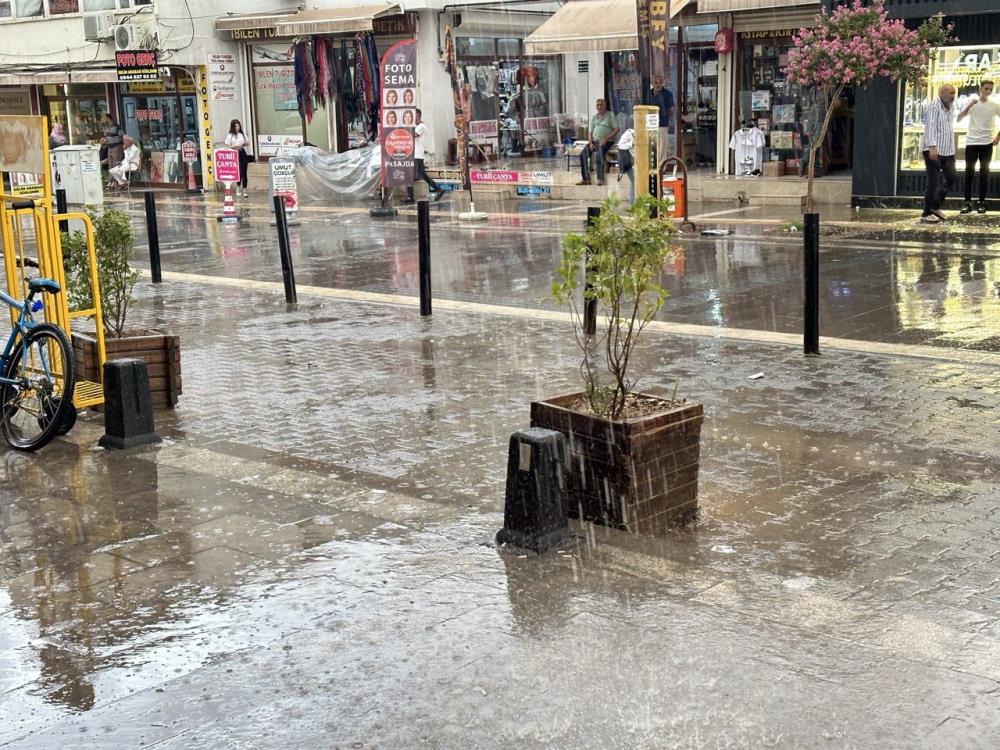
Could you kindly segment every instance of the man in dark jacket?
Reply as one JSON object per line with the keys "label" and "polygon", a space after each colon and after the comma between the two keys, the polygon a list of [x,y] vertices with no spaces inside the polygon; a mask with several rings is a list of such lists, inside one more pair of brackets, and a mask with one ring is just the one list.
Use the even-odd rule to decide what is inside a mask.
{"label": "man in dark jacket", "polygon": [[664,87],[664,80],[662,76],[655,76],[652,80],[652,89],[650,93],[650,104],[659,108],[658,148],[658,156],[660,160],[673,155],[673,149],[669,149],[669,134],[672,128],[675,108],[674,98],[670,91]]}

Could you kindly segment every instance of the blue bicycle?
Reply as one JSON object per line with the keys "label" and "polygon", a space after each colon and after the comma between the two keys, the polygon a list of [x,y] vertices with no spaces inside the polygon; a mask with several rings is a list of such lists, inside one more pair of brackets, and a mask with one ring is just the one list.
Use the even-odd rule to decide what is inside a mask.
{"label": "blue bicycle", "polygon": [[[75,385],[73,352],[69,339],[61,328],[51,323],[34,321],[32,314],[42,309],[42,302],[33,298],[40,293],[59,294],[59,284],[52,279],[35,278],[28,281],[29,294],[25,300],[19,301],[0,291],[0,301],[19,312],[0,359],[0,429],[8,443],[15,449],[31,451],[41,448],[57,435],[66,433],[75,421],[76,413],[72,400]],[[24,265],[37,267],[37,263],[25,258]]]}

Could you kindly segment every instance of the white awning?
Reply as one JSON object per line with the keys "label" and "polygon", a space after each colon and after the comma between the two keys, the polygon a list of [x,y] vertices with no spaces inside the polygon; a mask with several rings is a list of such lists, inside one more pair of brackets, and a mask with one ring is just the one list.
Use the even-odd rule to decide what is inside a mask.
{"label": "white awning", "polygon": [[290,37],[326,34],[349,34],[373,30],[373,19],[403,14],[401,7],[396,4],[383,3],[359,6],[298,11],[294,13],[270,14],[235,14],[218,18],[215,23],[216,31],[239,31],[261,29],[272,30],[275,36]]}
{"label": "white awning", "polygon": [[570,0],[534,32],[525,39],[525,54],[531,56],[589,52],[633,50],[638,48],[635,0]]}
{"label": "white awning", "polygon": [[116,68],[102,68],[97,69],[50,71],[11,73],[0,74],[0,85],[6,86],[78,83],[106,83],[118,81]]}
{"label": "white awning", "polygon": [[793,7],[807,5],[818,6],[817,0],[698,0],[698,13],[744,12],[761,9]]}

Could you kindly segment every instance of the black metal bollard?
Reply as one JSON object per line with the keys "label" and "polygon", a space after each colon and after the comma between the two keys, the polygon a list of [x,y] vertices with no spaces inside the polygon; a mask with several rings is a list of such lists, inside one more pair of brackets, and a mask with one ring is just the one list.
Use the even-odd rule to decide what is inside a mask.
{"label": "black metal bollard", "polygon": [[151,190],[144,194],[144,201],[151,274],[152,282],[157,284],[162,281],[158,232],[158,227],[155,202],[155,195]]}
{"label": "black metal bollard", "polygon": [[430,316],[432,312],[431,271],[430,233],[429,203],[427,199],[420,199],[417,205],[419,264],[420,303],[420,316]]}
{"label": "black metal bollard", "polygon": [[287,220],[283,196],[275,195],[273,199],[276,226],[278,234],[279,252],[282,269],[283,280],[286,302],[290,304],[297,303],[297,295],[294,274],[290,252],[290,246]]}
{"label": "black metal bollard", "polygon": [[819,233],[820,223],[818,213],[806,213],[804,219],[804,354],[819,355]]}
{"label": "black metal bollard", "polygon": [[[56,205],[56,214],[64,214],[68,213],[68,207],[66,189],[60,188],[55,191]],[[69,233],[69,222],[64,220],[59,222],[58,226],[61,233]]]}
{"label": "black metal bollard", "polygon": [[105,400],[104,407],[105,433],[100,439],[99,444],[106,448],[124,449],[161,441],[155,431],[149,383],[146,363],[138,358],[107,361],[103,367]]}
{"label": "black metal bollard", "polygon": [[[597,305],[596,299],[587,299],[592,287],[589,281],[585,281],[584,304],[584,322],[586,335],[596,335]],[[600,215],[600,208],[592,206],[587,208],[587,219],[588,227],[595,224]],[[588,247],[585,273],[589,275],[591,271]]]}
{"label": "black metal bollard", "polygon": [[532,428],[512,434],[509,445],[504,517],[504,527],[497,534],[498,543],[529,549],[541,553],[559,544],[572,535],[568,525],[568,515],[565,498],[566,464],[567,453],[565,436],[560,432],[539,428]]}

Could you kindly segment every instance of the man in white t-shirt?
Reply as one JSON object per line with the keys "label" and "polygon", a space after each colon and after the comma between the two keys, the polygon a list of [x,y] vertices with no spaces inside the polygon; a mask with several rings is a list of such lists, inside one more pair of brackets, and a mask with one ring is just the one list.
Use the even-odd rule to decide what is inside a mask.
{"label": "man in white t-shirt", "polygon": [[[436,182],[426,174],[424,164],[425,152],[423,144],[423,138],[427,131],[427,125],[422,120],[422,111],[418,107],[415,111],[414,140],[414,159],[415,163],[414,176],[414,182],[422,180],[427,183],[431,193],[435,194],[435,202],[444,196],[444,192]],[[408,190],[408,202],[413,202],[413,190],[411,186]]]}
{"label": "man in white t-shirt", "polygon": [[969,116],[969,124],[966,138],[965,161],[966,165],[965,180],[965,202],[961,213],[966,214],[972,211],[972,186],[978,161],[979,165],[979,200],[976,211],[981,214],[986,213],[986,200],[993,147],[1000,141],[1000,134],[995,135],[995,120],[1000,114],[1000,104],[990,99],[994,86],[993,81],[983,81],[980,86],[979,96],[972,99],[957,117],[958,122]]}

